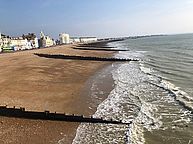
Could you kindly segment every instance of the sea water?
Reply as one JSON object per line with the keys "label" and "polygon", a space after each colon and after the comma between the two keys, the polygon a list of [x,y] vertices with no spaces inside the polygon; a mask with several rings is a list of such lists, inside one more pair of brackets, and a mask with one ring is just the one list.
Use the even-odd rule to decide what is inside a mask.
{"label": "sea water", "polygon": [[111,72],[114,82],[114,88],[109,95],[107,99],[100,103],[93,117],[102,117],[106,119],[122,120],[125,122],[132,122],[132,125],[90,124],[82,124],[78,127],[76,135],[73,141],[73,144],[95,144],[99,143],[104,144],[145,144],[193,144],[193,114],[192,116],[193,107],[193,35],[189,34],[187,35],[180,35],[166,36],[152,37],[137,39],[130,39],[120,42],[112,43],[109,45],[122,49],[128,49],[131,51],[117,53],[115,57],[139,59],[139,62],[112,63],[113,70]]}

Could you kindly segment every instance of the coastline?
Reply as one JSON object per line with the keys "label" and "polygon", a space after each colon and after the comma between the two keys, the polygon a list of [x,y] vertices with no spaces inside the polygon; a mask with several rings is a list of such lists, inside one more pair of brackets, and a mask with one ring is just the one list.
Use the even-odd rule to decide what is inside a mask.
{"label": "coastline", "polygon": [[[96,62],[65,60],[55,60],[36,57],[33,53],[36,52],[50,54],[66,54],[86,56],[99,56],[108,57],[112,56],[113,52],[89,51],[81,51],[72,49],[72,45],[66,45],[49,48],[33,50],[31,51],[24,51],[17,53],[6,53],[0,56],[1,63],[0,67],[5,67],[1,72],[0,76],[1,80],[1,93],[0,95],[1,105],[7,105],[11,107],[15,106],[18,107],[25,107],[27,110],[42,111],[48,110],[52,112],[59,112],[73,114],[78,114],[91,115],[93,111],[85,111],[87,106],[83,103],[87,98],[83,96],[88,93],[83,92],[84,87],[88,87],[89,79],[99,71],[111,62]],[[0,117],[1,125],[1,132],[0,137],[2,143],[7,143],[8,139],[12,143],[24,142],[33,143],[55,143],[64,138],[68,142],[72,141],[79,123],[54,122],[48,121],[37,121],[20,119]],[[82,110],[81,106],[85,106]]]}

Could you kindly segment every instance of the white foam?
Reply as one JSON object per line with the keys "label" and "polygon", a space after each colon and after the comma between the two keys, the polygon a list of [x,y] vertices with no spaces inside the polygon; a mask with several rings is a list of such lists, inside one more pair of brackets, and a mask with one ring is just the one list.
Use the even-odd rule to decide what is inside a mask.
{"label": "white foam", "polygon": [[[125,134],[128,143],[133,144],[145,144],[144,130],[153,132],[155,129],[159,129],[166,130],[170,125],[163,126],[163,122],[168,122],[165,119],[171,118],[173,122],[187,122],[191,121],[188,118],[189,113],[180,109],[177,105],[173,97],[171,97],[166,91],[148,83],[153,83],[160,86],[171,90],[177,95],[182,95],[189,99],[191,103],[191,98],[178,88],[171,84],[166,81],[161,80],[157,77],[153,75],[147,75],[146,73],[152,74],[152,69],[147,68],[142,64],[140,68],[138,63],[126,63],[122,64],[113,64],[114,69],[112,72],[113,78],[115,82],[115,86],[109,95],[107,99],[102,102],[98,107],[94,117],[102,117],[106,119],[112,118],[118,120],[122,120],[125,122],[133,122],[129,128],[125,126],[121,125],[107,125],[81,124],[77,130],[76,136],[72,144],[87,143],[97,143],[97,139],[99,143],[105,142],[108,143],[125,143],[124,134]],[[122,53],[117,54],[116,57],[133,58],[141,58],[142,54],[139,52],[128,52]],[[170,109],[176,112],[176,115],[172,113],[169,113]]]}
{"label": "white foam", "polygon": [[147,68],[147,67],[142,66],[140,67],[141,71],[143,71],[145,73],[151,73],[152,71],[152,69],[151,68]]}
{"label": "white foam", "polygon": [[180,101],[181,102],[187,107],[193,111],[193,97],[191,97],[184,91],[180,90],[180,88],[175,86],[175,85],[165,80],[162,80],[161,86],[162,86],[166,89],[168,89],[172,91],[176,96],[176,100]]}
{"label": "white foam", "polygon": [[[129,130],[125,127],[125,131],[129,131],[127,134],[129,134],[128,137],[128,141],[131,143],[145,143],[145,140],[143,136],[143,128],[145,128],[139,124],[143,122],[143,125],[145,125],[147,129],[151,130],[157,128],[161,125],[157,125],[159,123],[159,117],[155,117],[153,111],[156,110],[156,105],[151,104],[140,99],[137,94],[133,95],[132,93],[133,89],[139,90],[136,86],[148,80],[148,78],[145,74],[140,71],[138,64],[132,63],[127,63],[123,64],[119,64],[117,65],[115,64],[113,65],[115,69],[112,72],[113,78],[115,82],[115,87],[110,94],[107,99],[102,102],[98,107],[96,112],[93,117],[97,117],[112,118],[118,120],[123,120],[124,122],[128,122],[133,121],[133,123],[130,128]],[[85,133],[86,134],[82,137],[89,137],[88,133],[82,128],[84,127],[85,129],[85,124],[81,124],[77,131],[77,134],[73,142],[74,144],[81,140],[82,135]],[[142,53],[134,52],[128,52],[124,53],[120,53],[116,55],[116,57],[120,57],[119,56],[127,58],[138,58],[143,55],[140,54]],[[107,126],[107,128],[110,132],[112,129],[118,127],[119,129],[119,126],[114,126],[110,131]],[[152,123],[155,123],[155,126],[147,126]]]}
{"label": "white foam", "polygon": [[[132,95],[131,90],[132,92],[135,87],[137,89],[136,85],[140,85],[140,83],[145,81],[149,78],[142,73],[141,74],[140,70],[136,64],[121,64],[117,69],[112,72],[114,80],[115,80],[115,87],[106,100],[101,103],[98,107],[96,112],[93,117],[98,117],[111,118],[119,120],[121,119],[125,122],[128,122],[133,121],[133,123],[131,127],[128,138],[129,138],[130,143],[145,143],[145,139],[143,137],[143,126],[139,125],[142,121],[145,128],[146,128],[150,130],[153,129],[160,127],[161,126],[156,124],[160,123],[159,121],[159,117],[155,117],[153,111],[156,110],[156,105],[151,104],[140,99],[137,95]],[[75,139],[74,142],[75,144],[77,140],[80,140],[80,135],[78,135],[78,134],[82,133],[81,134],[85,132],[83,129],[79,128],[77,132],[77,135]],[[148,125],[155,122],[155,126],[150,126]],[[84,135],[88,137],[88,133]],[[124,130],[127,131],[127,129]],[[139,110],[140,107],[140,112]]]}
{"label": "white foam", "polygon": [[[174,93],[176,97],[176,100],[180,101],[182,103],[187,107],[193,111],[193,97],[192,97],[189,95],[179,87],[177,87],[172,83],[168,81],[162,79],[160,84],[158,84],[159,86],[172,91],[172,93]],[[140,68],[144,73],[151,74],[153,76],[154,71],[151,69],[144,66],[144,64],[140,64]]]}

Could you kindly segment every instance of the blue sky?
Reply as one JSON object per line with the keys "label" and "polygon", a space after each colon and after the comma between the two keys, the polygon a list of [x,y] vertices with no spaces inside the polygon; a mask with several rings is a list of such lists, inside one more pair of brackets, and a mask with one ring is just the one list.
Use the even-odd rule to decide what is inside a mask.
{"label": "blue sky", "polygon": [[22,35],[23,33],[34,32],[38,35],[41,30],[55,38],[57,38],[58,34],[62,32],[66,32],[73,36],[89,36],[108,37],[129,36],[134,35],[157,34],[189,33],[193,33],[193,0],[0,0],[0,32],[14,36]]}

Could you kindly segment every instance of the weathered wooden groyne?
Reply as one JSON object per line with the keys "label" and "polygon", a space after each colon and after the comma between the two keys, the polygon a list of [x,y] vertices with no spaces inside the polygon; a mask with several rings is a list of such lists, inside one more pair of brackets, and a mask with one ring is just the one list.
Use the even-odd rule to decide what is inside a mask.
{"label": "weathered wooden groyne", "polygon": [[109,48],[105,47],[107,48],[95,48],[81,47],[75,47],[72,49],[81,50],[87,50],[100,51],[116,51],[114,52],[119,51],[128,51],[130,50],[118,49],[114,49],[107,47]]}
{"label": "weathered wooden groyne", "polygon": [[87,47],[102,48],[114,48],[116,47],[111,47],[107,45],[108,43],[122,41],[126,39],[124,38],[109,38],[105,39],[102,39],[95,42],[87,43],[85,43],[77,45],[78,46],[83,47]]}
{"label": "weathered wooden groyne", "polygon": [[112,119],[108,120],[106,120],[102,118],[95,118],[91,116],[92,117],[86,117],[82,115],[81,116],[75,115],[74,114],[70,115],[59,113],[50,113],[49,111],[41,112],[30,111],[26,111],[25,108],[20,108],[12,107],[12,108],[5,106],[0,106],[0,116],[10,117],[17,118],[29,119],[36,120],[43,120],[58,121],[75,122],[90,123],[94,123],[111,124],[117,124],[130,125],[131,123],[132,122],[126,123],[122,121],[117,121]]}
{"label": "weathered wooden groyne", "polygon": [[117,47],[104,46],[100,46],[88,45],[80,45],[76,47],[83,47],[88,48],[88,47],[101,48],[105,48],[110,49],[115,48]]}
{"label": "weathered wooden groyne", "polygon": [[80,47],[89,48],[105,48],[109,49],[116,48],[116,47],[105,46],[103,46],[107,44],[102,45],[101,43],[101,45],[91,44],[79,44],[81,45],[77,45],[76,47]]}
{"label": "weathered wooden groyne", "polygon": [[104,61],[119,62],[134,61],[140,61],[137,59],[132,59],[118,58],[114,58],[98,57],[93,57],[79,56],[63,55],[59,54],[55,55],[56,54],[44,54],[34,53],[34,55],[36,55],[40,57],[49,58],[59,59],[63,59],[78,60],[83,60],[98,61]]}

